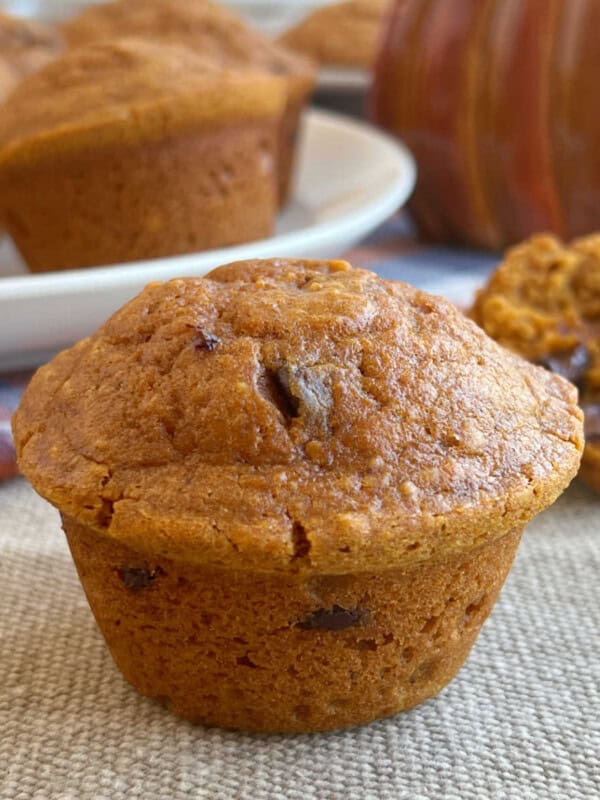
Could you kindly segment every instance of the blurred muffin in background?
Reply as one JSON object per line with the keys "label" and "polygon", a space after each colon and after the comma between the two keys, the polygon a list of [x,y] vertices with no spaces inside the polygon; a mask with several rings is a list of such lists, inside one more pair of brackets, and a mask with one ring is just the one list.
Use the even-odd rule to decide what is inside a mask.
{"label": "blurred muffin in background", "polygon": [[375,62],[383,18],[388,5],[388,0],[345,0],[345,1],[317,9],[306,17],[295,27],[287,31],[279,38],[279,42],[298,52],[310,57],[322,66],[340,66],[365,68],[369,69]]}
{"label": "blurred muffin in background", "polygon": [[12,90],[18,81],[12,68],[0,58],[0,101],[6,97]]}
{"label": "blurred muffin in background", "polygon": [[287,86],[287,102],[281,125],[279,150],[280,200],[284,201],[288,193],[293,163],[294,148],[300,116],[313,90],[316,76],[312,62],[278,44],[251,27],[240,17],[208,0],[122,0],[90,8],[62,27],[69,47],[79,47],[105,39],[112,39],[123,36],[136,36],[185,45],[203,56],[224,67],[258,69],[285,78]]}
{"label": "blurred muffin in background", "polygon": [[36,71],[59,55],[63,49],[63,37],[56,29],[38,22],[13,17],[0,13],[0,101],[10,92],[22,77]]}
{"label": "blurred muffin in background", "polygon": [[11,66],[7,63],[3,61],[0,56],[0,102],[8,96],[18,82],[18,78]]}
{"label": "blurred muffin in background", "polygon": [[[4,101],[23,77],[37,70],[59,55],[64,46],[62,36],[57,30],[43,24],[9,16],[0,12],[0,104]],[[4,232],[3,208],[0,200],[0,238]]]}
{"label": "blurred muffin in background", "polygon": [[241,243],[271,236],[277,209],[277,152],[279,127],[286,99],[286,81],[266,73],[220,68],[182,46],[132,39],[100,43],[71,51],[20,83],[6,101],[0,119],[0,193],[7,228],[32,271],[49,271],[169,256]]}

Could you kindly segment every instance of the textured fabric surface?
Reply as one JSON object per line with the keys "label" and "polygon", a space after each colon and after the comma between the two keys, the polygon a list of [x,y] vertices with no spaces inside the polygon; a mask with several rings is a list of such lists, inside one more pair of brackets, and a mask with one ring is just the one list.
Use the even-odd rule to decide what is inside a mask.
{"label": "textured fabric surface", "polygon": [[504,591],[460,676],[438,697],[405,714],[351,731],[307,736],[255,736],[194,727],[139,696],[124,683],[108,655],[82,593],[55,513],[21,479],[0,485],[0,799],[5,800],[104,800],[210,798],[309,800],[347,800],[351,798],[381,798],[385,800],[525,800],[542,798],[588,800],[600,797],[600,499],[576,483],[556,506],[529,526]]}

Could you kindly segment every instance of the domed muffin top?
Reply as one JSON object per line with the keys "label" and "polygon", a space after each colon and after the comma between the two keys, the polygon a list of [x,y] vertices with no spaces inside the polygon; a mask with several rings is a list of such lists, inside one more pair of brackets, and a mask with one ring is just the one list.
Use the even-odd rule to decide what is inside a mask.
{"label": "domed muffin top", "polygon": [[89,142],[95,149],[105,141],[129,141],[167,135],[173,129],[225,119],[249,119],[282,113],[286,98],[285,81],[275,76],[238,70],[223,70],[185,47],[134,39],[123,39],[94,45],[69,52],[22,82],[6,102],[0,120],[0,162],[34,156],[37,152],[60,151],[76,142],[80,146]]}
{"label": "domed muffin top", "polygon": [[151,284],[93,335],[61,354],[36,373],[13,420],[20,467],[39,492],[63,512],[136,549],[202,563],[250,569],[343,572],[396,566],[471,548],[522,525],[556,498],[577,471],[582,448],[582,421],[572,384],[503,350],[448,302],[340,262],[273,260],[240,262],[219,268],[206,277]]}
{"label": "domed muffin top", "polygon": [[314,82],[315,68],[308,59],[287,49],[251,27],[240,16],[209,0],[121,0],[91,7],[62,27],[68,43],[75,47],[123,36],[135,36],[185,44],[197,52],[223,65],[258,68],[294,79]]}

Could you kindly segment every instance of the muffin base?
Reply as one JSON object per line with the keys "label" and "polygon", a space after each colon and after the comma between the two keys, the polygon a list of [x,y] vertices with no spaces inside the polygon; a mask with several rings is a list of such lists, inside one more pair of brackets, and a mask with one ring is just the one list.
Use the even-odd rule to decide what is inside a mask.
{"label": "muffin base", "polygon": [[522,531],[516,530],[473,551],[438,563],[422,562],[411,569],[337,576],[240,572],[194,567],[166,560],[152,561],[64,515],[63,525],[87,598],[115,661],[125,678],[143,695],[154,698],[184,718],[210,726],[266,732],[308,732],[353,726],[408,709],[440,691],[458,672],[491,609],[513,561]]}
{"label": "muffin base", "polygon": [[237,244],[270,236],[277,211],[278,119],[230,124],[171,134],[157,141],[103,145],[96,149],[83,147],[22,164],[5,166],[0,183],[6,225],[31,270],[39,272],[107,264],[186,253]]}

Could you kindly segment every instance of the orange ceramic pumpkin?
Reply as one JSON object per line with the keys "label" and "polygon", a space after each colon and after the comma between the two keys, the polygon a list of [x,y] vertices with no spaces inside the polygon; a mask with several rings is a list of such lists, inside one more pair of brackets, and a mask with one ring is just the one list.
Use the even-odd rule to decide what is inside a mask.
{"label": "orange ceramic pumpkin", "polygon": [[600,0],[396,0],[378,63],[371,101],[375,121],[401,136],[415,154],[420,173],[411,208],[424,235],[440,241],[460,241],[491,248],[503,247],[539,231],[550,231],[568,239],[600,228]]}

